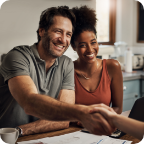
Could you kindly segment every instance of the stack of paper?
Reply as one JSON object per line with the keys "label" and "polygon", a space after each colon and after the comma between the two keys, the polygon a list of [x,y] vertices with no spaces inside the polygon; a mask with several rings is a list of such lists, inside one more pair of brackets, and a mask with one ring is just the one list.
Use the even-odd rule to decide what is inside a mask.
{"label": "stack of paper", "polygon": [[59,136],[52,137],[48,137],[40,139],[27,141],[19,142],[17,143],[20,144],[131,144],[132,141],[123,140],[111,138],[107,136],[99,136],[87,133],[81,132],[82,131],[78,131],[76,132],[75,132]]}

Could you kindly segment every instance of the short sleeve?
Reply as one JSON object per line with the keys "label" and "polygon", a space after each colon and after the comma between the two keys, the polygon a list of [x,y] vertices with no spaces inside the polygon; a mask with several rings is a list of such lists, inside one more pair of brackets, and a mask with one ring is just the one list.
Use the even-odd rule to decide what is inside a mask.
{"label": "short sleeve", "polygon": [[62,88],[60,89],[66,89],[75,90],[74,86],[75,88],[74,81],[74,65],[71,59],[70,58],[66,60],[65,65],[64,76],[62,84]]}
{"label": "short sleeve", "polygon": [[17,49],[14,49],[10,51],[5,57],[0,68],[0,72],[3,77],[4,77],[4,81],[7,83],[8,80],[13,77],[23,75],[29,75],[29,62],[27,57],[25,53]]}

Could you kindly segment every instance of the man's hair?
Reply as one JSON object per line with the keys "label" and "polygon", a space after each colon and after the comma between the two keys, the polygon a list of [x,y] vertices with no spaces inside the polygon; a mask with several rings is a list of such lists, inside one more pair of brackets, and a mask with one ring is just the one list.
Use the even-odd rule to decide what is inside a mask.
{"label": "man's hair", "polygon": [[71,39],[71,43],[72,47],[75,47],[75,41],[80,34],[85,31],[90,31],[94,32],[95,36],[96,34],[96,24],[97,20],[95,12],[95,10],[89,8],[85,5],[86,6],[81,6],[80,8],[76,7],[72,8],[72,12],[75,14],[76,20],[75,30],[74,31]]}
{"label": "man's hair", "polygon": [[53,26],[53,20],[54,16],[62,16],[70,19],[72,23],[73,29],[74,32],[75,23],[76,19],[74,14],[73,13],[69,8],[68,6],[59,6],[57,7],[52,7],[47,9],[42,12],[40,17],[39,26],[37,31],[38,43],[41,39],[41,38],[39,34],[39,28],[43,28],[46,32],[50,27],[52,24]]}

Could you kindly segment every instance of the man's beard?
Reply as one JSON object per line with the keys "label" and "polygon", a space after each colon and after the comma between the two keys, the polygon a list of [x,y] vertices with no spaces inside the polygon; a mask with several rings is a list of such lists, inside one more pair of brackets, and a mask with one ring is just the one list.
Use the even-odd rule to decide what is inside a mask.
{"label": "man's beard", "polygon": [[54,58],[60,57],[62,54],[63,56],[63,54],[66,50],[68,48],[65,48],[64,52],[60,55],[55,53],[53,49],[51,48],[50,43],[51,39],[50,35],[46,32],[45,33],[42,41],[42,45],[44,49],[46,55],[50,55]]}

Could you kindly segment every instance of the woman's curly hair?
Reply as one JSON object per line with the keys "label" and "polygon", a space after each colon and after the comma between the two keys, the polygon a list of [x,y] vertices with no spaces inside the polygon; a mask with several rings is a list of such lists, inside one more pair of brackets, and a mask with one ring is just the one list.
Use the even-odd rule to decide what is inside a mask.
{"label": "woman's curly hair", "polygon": [[72,12],[75,14],[76,20],[75,29],[72,36],[71,41],[72,48],[73,47],[75,47],[75,41],[77,37],[81,33],[84,31],[90,31],[94,32],[95,36],[96,34],[96,24],[97,20],[95,10],[89,8],[85,5],[86,6],[81,6],[80,8],[76,7],[72,8]]}

